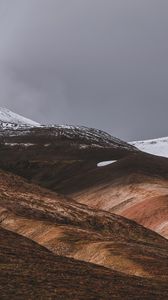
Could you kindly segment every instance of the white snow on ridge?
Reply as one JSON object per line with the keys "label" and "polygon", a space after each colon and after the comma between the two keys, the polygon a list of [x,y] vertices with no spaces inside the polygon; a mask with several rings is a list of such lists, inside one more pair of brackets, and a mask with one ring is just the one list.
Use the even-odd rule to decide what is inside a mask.
{"label": "white snow on ridge", "polygon": [[130,144],[147,153],[153,154],[158,156],[167,157],[168,157],[168,137],[162,137],[164,138],[153,139],[141,141],[135,141],[130,143]]}
{"label": "white snow on ridge", "polygon": [[21,116],[5,108],[0,107],[0,122],[2,125],[2,127],[4,122],[4,126],[5,128],[5,124],[9,126],[10,126],[10,124],[24,125],[33,126],[39,126],[40,124],[29,119]]}

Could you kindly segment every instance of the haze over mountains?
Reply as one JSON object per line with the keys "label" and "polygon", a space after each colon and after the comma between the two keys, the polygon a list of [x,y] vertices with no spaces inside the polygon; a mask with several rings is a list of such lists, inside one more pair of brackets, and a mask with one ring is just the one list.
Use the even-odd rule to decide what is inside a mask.
{"label": "haze over mountains", "polygon": [[[150,141],[127,143],[111,136],[103,131],[79,126],[59,125],[45,126],[24,118],[4,108],[0,110],[0,225],[1,251],[4,260],[0,263],[2,271],[0,277],[4,300],[12,296],[17,300],[20,294],[25,299],[81,299],[167,299],[168,295],[168,192],[168,161],[167,156],[168,142],[167,138]],[[98,168],[97,164],[104,161],[116,161],[108,165]],[[6,289],[4,285],[10,277],[10,284]],[[149,153],[154,151],[157,156]]]}

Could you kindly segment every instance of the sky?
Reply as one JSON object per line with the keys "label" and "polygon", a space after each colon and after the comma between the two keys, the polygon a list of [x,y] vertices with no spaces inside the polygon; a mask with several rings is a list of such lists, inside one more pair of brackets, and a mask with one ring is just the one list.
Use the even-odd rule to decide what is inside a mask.
{"label": "sky", "polygon": [[168,136],[168,19],[167,15],[168,9],[168,0],[0,0],[0,105],[39,122],[46,123],[83,125],[101,129],[127,141]]}

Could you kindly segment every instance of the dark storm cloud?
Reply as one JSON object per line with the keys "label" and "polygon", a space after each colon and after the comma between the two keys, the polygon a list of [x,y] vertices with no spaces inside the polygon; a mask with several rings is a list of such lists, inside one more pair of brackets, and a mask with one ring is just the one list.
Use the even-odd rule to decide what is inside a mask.
{"label": "dark storm cloud", "polygon": [[103,129],[121,138],[128,140],[162,136],[167,135],[168,87],[168,20],[167,16],[168,0],[31,0],[0,0],[0,106],[6,106],[15,111],[40,122],[82,124]]}

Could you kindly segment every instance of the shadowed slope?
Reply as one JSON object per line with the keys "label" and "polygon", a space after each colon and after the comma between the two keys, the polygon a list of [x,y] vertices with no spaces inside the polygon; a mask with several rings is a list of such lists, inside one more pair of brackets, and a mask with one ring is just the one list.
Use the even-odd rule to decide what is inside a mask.
{"label": "shadowed slope", "polygon": [[126,276],[120,273],[113,272],[105,268],[63,257],[55,256],[44,248],[29,240],[13,233],[0,228],[0,250],[1,254],[0,267],[0,281],[1,299],[76,299],[151,299],[166,299],[168,291],[165,284],[138,278]]}

